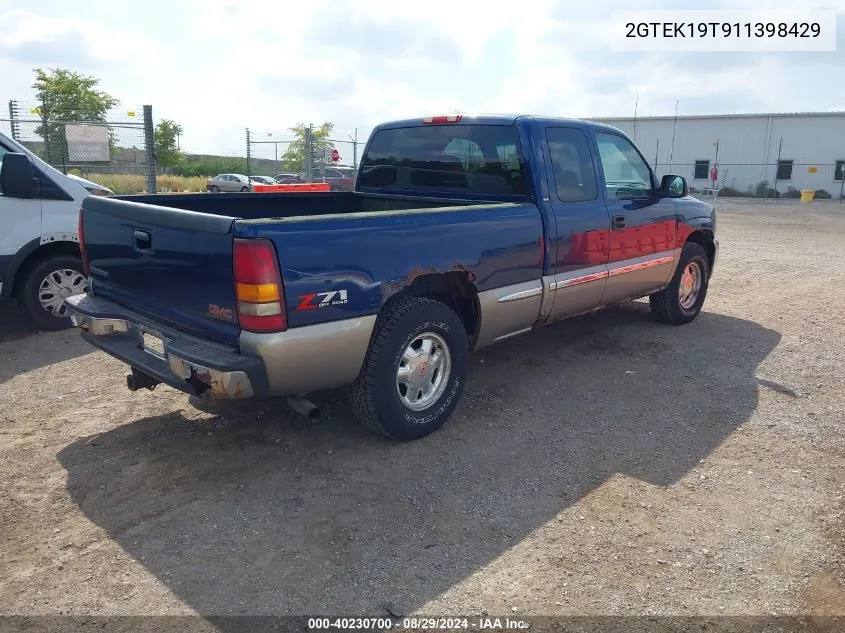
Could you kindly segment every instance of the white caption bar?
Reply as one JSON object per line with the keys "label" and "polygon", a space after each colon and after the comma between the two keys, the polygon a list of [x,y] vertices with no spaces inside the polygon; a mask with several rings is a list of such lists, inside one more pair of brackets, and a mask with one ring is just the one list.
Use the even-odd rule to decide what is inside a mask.
{"label": "white caption bar", "polygon": [[795,52],[825,52],[836,51],[836,12],[831,10],[695,10],[673,11],[611,11],[611,50],[616,51],[671,52],[696,52],[719,51],[752,52],[778,51]]}

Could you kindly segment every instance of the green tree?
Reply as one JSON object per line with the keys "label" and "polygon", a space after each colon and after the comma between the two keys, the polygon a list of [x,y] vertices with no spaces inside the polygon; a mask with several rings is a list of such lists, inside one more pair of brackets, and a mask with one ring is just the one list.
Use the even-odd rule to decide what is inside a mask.
{"label": "green tree", "polygon": [[159,121],[154,130],[154,148],[157,165],[163,168],[173,167],[179,164],[181,157],[181,153],[178,143],[178,138],[183,132],[183,127],[171,120],[165,120]]}
{"label": "green tree", "polygon": [[36,132],[45,139],[45,158],[55,161],[58,157],[50,155],[66,152],[64,126],[54,122],[67,121],[105,121],[108,110],[119,104],[119,101],[106,92],[98,89],[99,79],[67,69],[59,68],[50,69],[34,68],[35,81],[32,87],[36,92],[36,97],[39,103],[39,112],[43,122]]}
{"label": "green tree", "polygon": [[[298,173],[304,171],[305,165],[306,138],[308,129],[308,124],[300,123],[288,129],[294,134],[295,138],[289,145],[282,157],[285,171]],[[312,163],[315,168],[324,163],[324,159],[330,161],[329,155],[332,147],[332,143],[329,138],[334,128],[334,124],[330,122],[326,122],[312,130]]]}

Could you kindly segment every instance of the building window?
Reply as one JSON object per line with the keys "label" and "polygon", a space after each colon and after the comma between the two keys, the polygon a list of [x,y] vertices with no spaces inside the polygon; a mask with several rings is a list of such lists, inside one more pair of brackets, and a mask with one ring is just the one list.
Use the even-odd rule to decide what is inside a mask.
{"label": "building window", "polygon": [[790,160],[782,160],[777,162],[777,171],[776,176],[777,180],[791,180],[793,164],[794,161]]}
{"label": "building window", "polygon": [[842,181],[845,177],[845,160],[839,160],[835,162],[835,166],[834,179],[836,181]]}
{"label": "building window", "polygon": [[698,180],[707,180],[709,177],[709,160],[696,160],[695,162],[693,179]]}

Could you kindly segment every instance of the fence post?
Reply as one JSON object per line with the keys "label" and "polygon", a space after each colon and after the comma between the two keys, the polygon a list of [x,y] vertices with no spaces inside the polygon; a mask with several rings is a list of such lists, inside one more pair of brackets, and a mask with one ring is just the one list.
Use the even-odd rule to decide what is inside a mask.
{"label": "fence post", "polygon": [[305,131],[305,150],[304,163],[306,182],[310,183],[312,180],[312,165],[313,161],[312,138],[312,124],[309,124]]}
{"label": "fence post", "polygon": [[773,190],[773,198],[777,198],[777,191],[778,175],[779,165],[781,160],[782,144],[783,137],[781,137],[780,140],[778,154],[775,167],[775,174]]}
{"label": "fence post", "polygon": [[145,142],[145,159],[147,190],[151,194],[156,194],[156,162],[154,142],[154,131],[152,109],[152,105],[143,105],[144,134]]}
{"label": "fence post", "polygon": [[51,165],[50,152],[50,138],[48,120],[48,114],[46,106],[42,100],[41,109],[42,124],[44,145],[44,161]]}
{"label": "fence post", "polygon": [[249,128],[246,128],[246,175],[248,179],[248,187],[252,190],[251,179],[251,145],[250,132]]}
{"label": "fence post", "polygon": [[14,140],[19,140],[19,135],[20,137],[17,118],[18,120],[18,106],[16,100],[9,100],[9,109],[10,121],[11,135]]}

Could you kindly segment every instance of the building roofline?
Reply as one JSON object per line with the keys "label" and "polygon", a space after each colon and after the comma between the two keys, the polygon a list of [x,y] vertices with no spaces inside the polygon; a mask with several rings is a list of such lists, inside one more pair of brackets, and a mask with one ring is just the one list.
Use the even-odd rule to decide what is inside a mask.
{"label": "building roofline", "polygon": [[711,119],[756,118],[766,118],[770,117],[777,118],[811,117],[845,117],[845,111],[831,111],[829,112],[793,112],[771,113],[750,113],[726,114],[682,115],[676,116],[672,115],[649,116],[633,117],[629,116],[615,117],[597,117],[586,119],[597,122],[622,121],[629,122],[651,120],[688,120]]}

